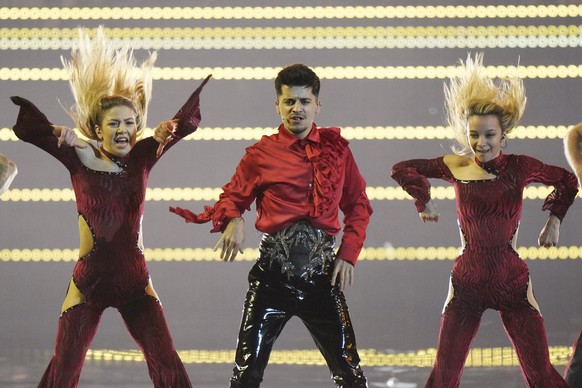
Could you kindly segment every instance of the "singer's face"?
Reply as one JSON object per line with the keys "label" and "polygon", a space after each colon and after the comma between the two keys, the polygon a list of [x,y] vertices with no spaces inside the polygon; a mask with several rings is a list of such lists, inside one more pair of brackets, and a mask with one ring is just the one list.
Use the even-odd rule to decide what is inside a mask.
{"label": "singer's face", "polygon": [[309,135],[314,121],[315,116],[320,110],[320,104],[318,99],[312,92],[311,87],[282,85],[281,94],[277,99],[275,103],[276,109],[282,120],[284,126],[288,132],[301,139]]}

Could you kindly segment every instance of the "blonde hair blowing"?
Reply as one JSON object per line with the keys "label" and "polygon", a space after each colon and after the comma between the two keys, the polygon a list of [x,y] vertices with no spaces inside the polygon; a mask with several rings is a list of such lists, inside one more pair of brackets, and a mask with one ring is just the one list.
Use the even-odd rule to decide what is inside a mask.
{"label": "blonde hair blowing", "polygon": [[64,67],[68,74],[70,84],[76,103],[70,110],[71,116],[82,133],[90,139],[99,139],[95,130],[95,125],[101,125],[101,120],[105,112],[113,106],[124,105],[131,107],[136,112],[137,135],[140,136],[146,124],[148,104],[151,98],[152,90],[152,77],[151,72],[157,56],[156,52],[151,53],[149,58],[141,65],[141,72],[137,65],[131,49],[126,46],[116,50],[110,41],[106,41],[103,25],[97,29],[95,38],[91,39],[87,32],[80,28],[77,46],[72,49],[70,61],[61,57]]}
{"label": "blonde hair blowing", "polygon": [[450,79],[448,84],[444,85],[446,116],[446,123],[453,131],[455,140],[460,147],[452,146],[453,151],[458,154],[467,155],[472,153],[467,134],[469,117],[476,115],[487,115],[492,114],[498,117],[503,134],[509,134],[518,123],[523,114],[526,103],[525,89],[522,80],[517,76],[501,80],[496,84],[493,79],[487,76],[483,63],[483,53],[478,53],[473,60],[468,54],[465,64],[461,59],[460,75]]}

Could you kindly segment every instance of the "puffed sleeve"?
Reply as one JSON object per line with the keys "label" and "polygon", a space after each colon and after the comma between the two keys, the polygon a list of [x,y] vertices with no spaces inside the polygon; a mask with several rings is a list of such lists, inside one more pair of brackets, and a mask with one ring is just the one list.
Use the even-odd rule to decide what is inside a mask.
{"label": "puffed sleeve", "polygon": [[54,136],[52,124],[42,112],[31,102],[21,97],[13,96],[11,98],[12,102],[20,107],[16,123],[13,127],[14,132],[18,138],[26,142],[33,144],[51,154],[65,165],[70,171],[75,164],[74,160],[78,160],[74,147],[58,147],[58,139]]}
{"label": "puffed sleeve", "polygon": [[573,203],[578,191],[578,182],[576,176],[567,170],[561,167],[545,164],[538,160],[524,155],[519,155],[519,164],[522,169],[528,173],[528,178],[525,183],[540,183],[548,186],[552,186],[555,188],[545,199],[542,210],[548,210],[562,221],[566,214],[569,208]]}
{"label": "puffed sleeve", "polygon": [[[172,120],[178,120],[178,124],[175,132],[172,138],[167,144],[163,146],[160,156],[164,154],[180,140],[196,131],[201,121],[200,100],[200,94],[203,88],[211,77],[209,74],[202,82],[178,111],[174,116]],[[158,161],[158,157],[153,158],[152,150],[158,150],[159,144],[152,136],[142,140],[136,144],[136,153],[142,153],[148,156],[147,161],[149,170]]]}
{"label": "puffed sleeve", "polygon": [[432,159],[416,159],[399,162],[392,167],[391,176],[408,194],[412,196],[415,201],[416,208],[419,213],[424,211],[426,205],[431,197],[430,192],[431,186],[427,178],[439,178],[451,181],[451,176],[443,160],[443,157]]}

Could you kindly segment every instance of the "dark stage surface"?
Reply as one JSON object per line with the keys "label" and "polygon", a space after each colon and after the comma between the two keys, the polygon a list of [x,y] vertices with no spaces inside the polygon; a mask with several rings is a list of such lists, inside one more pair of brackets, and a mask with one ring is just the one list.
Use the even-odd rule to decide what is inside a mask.
{"label": "dark stage surface", "polygon": [[[139,388],[152,386],[147,377],[147,370],[144,363],[128,362],[88,362],[85,366],[79,387],[96,388],[121,387],[126,388]],[[269,365],[262,386],[269,388],[295,388],[299,387],[326,388],[333,387],[325,366],[311,366]],[[408,368],[374,367],[366,370],[370,388],[410,388],[423,387],[429,372],[429,368]],[[516,368],[502,367],[493,367],[489,368],[466,368],[463,377],[462,386],[480,388],[494,387],[503,388],[519,388],[525,386],[520,374]],[[11,388],[23,388],[36,387],[36,376],[41,375],[45,365],[37,361],[33,362],[27,361],[26,366],[9,363],[3,361],[0,370],[2,387]],[[194,387],[205,388],[216,388],[228,386],[228,379],[231,365],[219,364],[191,364],[186,366]]]}

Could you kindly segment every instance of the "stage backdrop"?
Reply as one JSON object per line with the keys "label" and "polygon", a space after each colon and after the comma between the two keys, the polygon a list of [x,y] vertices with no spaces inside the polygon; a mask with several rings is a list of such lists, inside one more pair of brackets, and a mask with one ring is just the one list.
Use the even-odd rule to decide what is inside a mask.
{"label": "stage backdrop", "polygon": [[[67,169],[46,153],[17,139],[11,131],[18,111],[8,98],[14,94],[32,100],[55,124],[74,125],[65,110],[74,103],[60,59],[68,58],[80,25],[91,31],[103,24],[107,37],[132,46],[140,62],[152,51],[158,51],[148,128],[171,117],[205,76],[214,75],[201,95],[202,123],[197,132],[176,146],[158,162],[151,175],[144,221],[146,253],[154,283],[162,299],[176,345],[187,363],[210,362],[231,363],[246,285],[246,275],[256,256],[260,234],[254,231],[254,208],[244,215],[247,234],[246,252],[234,263],[222,263],[211,249],[220,236],[209,233],[210,225],[190,225],[168,211],[170,205],[200,211],[215,200],[247,147],[275,130],[280,122],[275,110],[273,80],[281,66],[301,62],[313,67],[322,79],[321,112],[315,119],[319,126],[341,126],[367,184],[374,211],[365,246],[356,268],[355,285],[346,292],[365,365],[431,365],[441,310],[446,295],[450,270],[460,245],[452,187],[443,181],[434,181],[433,196],[442,216],[437,224],[422,224],[410,198],[389,178],[391,165],[403,159],[435,157],[450,152],[450,132],[444,127],[443,82],[455,73],[455,65],[469,53],[483,52],[489,75],[503,78],[519,72],[525,83],[529,101],[522,121],[509,140],[505,153],[523,153],[566,168],[562,139],[568,128],[582,120],[582,46],[581,7],[577,1],[426,1],[201,1],[153,1],[3,0],[0,5],[0,151],[16,162],[20,171],[10,190],[0,197],[0,348],[3,352],[36,354],[44,365],[50,355],[60,306],[77,256],[78,238],[76,209]],[[519,239],[520,254],[530,267],[537,298],[544,314],[553,361],[563,367],[582,322],[581,282],[582,206],[577,202],[563,221],[558,248],[538,249],[536,240],[547,216],[540,209],[549,189],[533,186],[526,189]],[[470,361],[475,367],[505,362],[495,355],[510,346],[495,312],[486,313]],[[92,348],[111,353],[136,350],[116,311],[108,311]],[[293,320],[275,347],[290,364],[311,354],[291,351],[315,348],[302,324]],[[509,351],[502,356],[515,360]]]}

